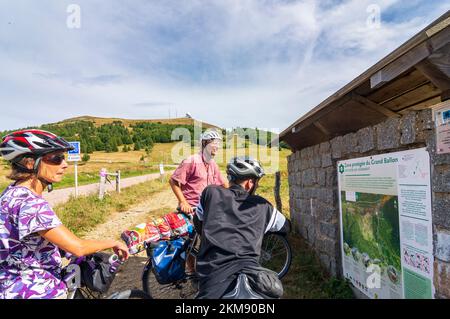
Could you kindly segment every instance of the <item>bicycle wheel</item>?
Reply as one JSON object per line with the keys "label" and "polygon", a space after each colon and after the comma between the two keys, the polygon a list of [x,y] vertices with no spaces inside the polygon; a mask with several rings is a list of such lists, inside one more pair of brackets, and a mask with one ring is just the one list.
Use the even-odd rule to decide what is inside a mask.
{"label": "bicycle wheel", "polygon": [[285,276],[289,269],[291,264],[292,258],[292,253],[290,245],[286,237],[282,235],[275,233],[269,233],[264,236],[261,249],[260,263],[262,267],[267,268],[274,271],[278,274],[279,279],[281,279]]}
{"label": "bicycle wheel", "polygon": [[132,289],[134,290],[129,290],[113,293],[115,294],[110,295],[107,299],[152,299],[152,297],[143,291],[142,290]]}
{"label": "bicycle wheel", "polygon": [[149,259],[146,264],[142,275],[142,281],[143,291],[154,299],[194,299],[197,292],[197,288],[195,283],[192,278],[192,276],[188,276],[184,279],[168,284],[160,284],[157,280],[152,270],[151,260]]}

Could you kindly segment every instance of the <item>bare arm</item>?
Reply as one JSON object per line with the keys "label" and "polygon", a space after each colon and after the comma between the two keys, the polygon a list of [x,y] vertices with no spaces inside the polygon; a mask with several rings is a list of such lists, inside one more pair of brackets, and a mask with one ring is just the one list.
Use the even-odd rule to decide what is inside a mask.
{"label": "bare arm", "polygon": [[188,203],[183,194],[180,185],[179,187],[179,183],[172,179],[171,180],[170,178],[169,183],[174,193],[178,200],[180,208],[183,212],[189,213],[193,213],[193,209]]}
{"label": "bare arm", "polygon": [[88,240],[80,239],[64,226],[62,225],[52,229],[38,232],[41,236],[61,249],[79,257],[92,254],[107,249],[112,248],[117,255],[123,259],[128,259],[128,250],[125,244],[119,241],[111,240]]}

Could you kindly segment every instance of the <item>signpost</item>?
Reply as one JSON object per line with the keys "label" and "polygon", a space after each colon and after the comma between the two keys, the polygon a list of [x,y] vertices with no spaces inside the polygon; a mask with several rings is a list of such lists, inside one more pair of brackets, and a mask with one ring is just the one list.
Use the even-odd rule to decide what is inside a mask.
{"label": "signpost", "polygon": [[75,180],[75,195],[77,198],[78,194],[78,177],[77,162],[81,160],[80,147],[80,142],[76,141],[78,142],[69,142],[74,148],[73,150],[69,151],[68,152],[68,157],[67,161],[74,162]]}

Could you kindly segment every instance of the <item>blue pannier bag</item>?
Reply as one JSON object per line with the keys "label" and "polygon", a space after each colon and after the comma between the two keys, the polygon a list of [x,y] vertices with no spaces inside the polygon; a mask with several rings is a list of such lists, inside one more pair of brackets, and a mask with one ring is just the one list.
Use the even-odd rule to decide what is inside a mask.
{"label": "blue pannier bag", "polygon": [[152,257],[152,269],[159,284],[168,284],[178,280],[184,279],[186,275],[185,270],[186,253],[184,245],[186,241],[181,238],[169,241],[160,241],[153,250]]}

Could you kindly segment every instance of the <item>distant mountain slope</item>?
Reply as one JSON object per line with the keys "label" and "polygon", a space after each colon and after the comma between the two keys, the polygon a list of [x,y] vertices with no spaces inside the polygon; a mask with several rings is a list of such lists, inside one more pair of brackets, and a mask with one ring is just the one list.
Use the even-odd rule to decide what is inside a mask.
{"label": "distant mountain slope", "polygon": [[[106,118],[90,116],[81,116],[64,120],[59,122],[51,123],[55,125],[72,123],[76,122],[83,121],[93,122],[96,127],[100,127],[101,125],[108,124],[119,121],[126,127],[138,123],[157,123],[175,125],[194,125],[194,119],[190,118],[184,118],[162,119],[133,119],[111,118]],[[220,129],[220,127],[202,121],[203,128],[213,128]]]}

